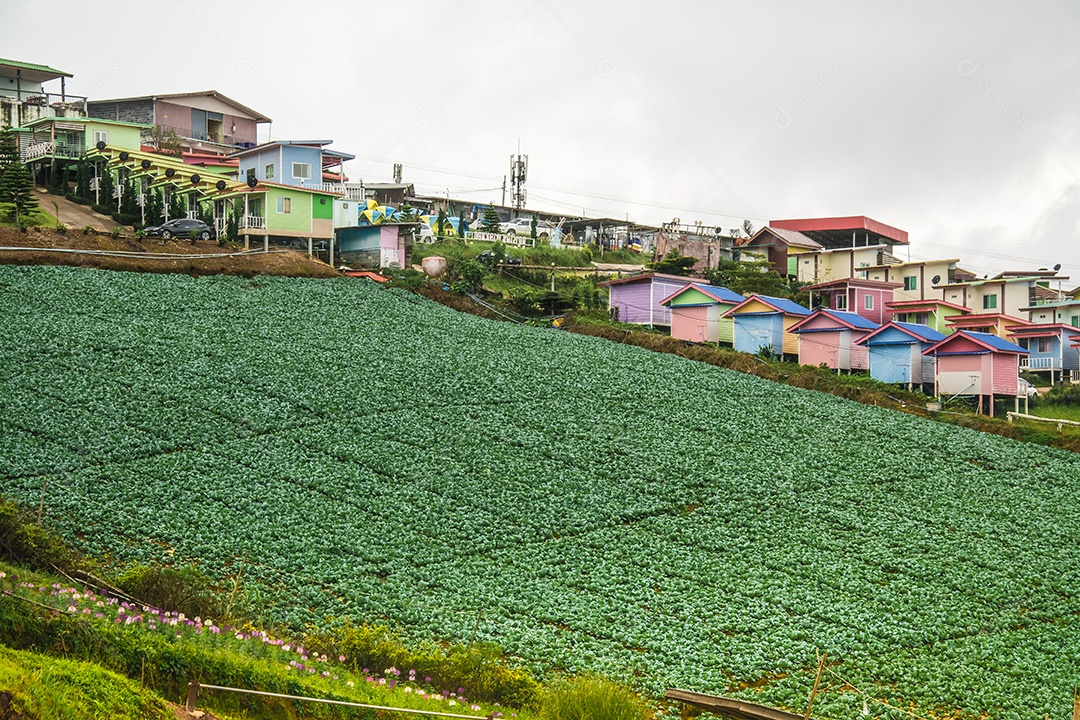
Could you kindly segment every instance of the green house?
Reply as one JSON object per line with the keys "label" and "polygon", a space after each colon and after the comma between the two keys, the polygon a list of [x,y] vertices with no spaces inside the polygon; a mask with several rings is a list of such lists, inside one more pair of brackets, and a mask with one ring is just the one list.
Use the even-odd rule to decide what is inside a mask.
{"label": "green house", "polygon": [[13,129],[17,136],[22,159],[32,171],[58,163],[64,163],[70,166],[100,141],[112,146],[139,149],[141,132],[151,126],[90,118],[72,118],[46,117],[29,122],[23,127]]}

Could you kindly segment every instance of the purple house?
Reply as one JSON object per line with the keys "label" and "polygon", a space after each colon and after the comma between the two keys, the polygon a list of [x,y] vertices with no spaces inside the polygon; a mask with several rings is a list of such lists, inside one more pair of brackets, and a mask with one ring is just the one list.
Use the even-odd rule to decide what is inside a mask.
{"label": "purple house", "polygon": [[664,299],[693,282],[693,278],[657,273],[646,273],[639,275],[603,282],[597,286],[609,288],[609,311],[613,311],[618,321],[638,324],[671,326],[671,308],[660,304]]}

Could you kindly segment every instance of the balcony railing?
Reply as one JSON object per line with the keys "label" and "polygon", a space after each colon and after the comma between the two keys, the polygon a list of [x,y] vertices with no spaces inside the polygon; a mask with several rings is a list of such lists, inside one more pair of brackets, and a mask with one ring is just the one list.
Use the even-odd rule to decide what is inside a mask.
{"label": "balcony railing", "polygon": [[330,193],[345,195],[346,193],[345,186],[341,183],[332,183],[307,181],[300,184],[302,188]]}
{"label": "balcony railing", "polygon": [[30,144],[21,155],[24,162],[43,157],[79,158],[85,153],[85,147],[81,144],[61,142],[54,143],[50,141],[45,141]]}
{"label": "balcony railing", "polygon": [[1033,358],[1021,358],[1020,365],[1021,370],[1062,370],[1062,363],[1060,359],[1049,357],[1037,357]]}
{"label": "balcony railing", "polygon": [[265,229],[266,225],[266,219],[263,217],[251,215],[244,215],[239,218],[239,227],[242,229],[246,228],[255,229]]}

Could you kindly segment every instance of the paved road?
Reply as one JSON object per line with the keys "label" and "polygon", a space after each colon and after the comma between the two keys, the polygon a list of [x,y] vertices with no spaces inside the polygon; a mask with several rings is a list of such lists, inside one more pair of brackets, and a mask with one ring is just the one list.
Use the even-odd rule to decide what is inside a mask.
{"label": "paved road", "polygon": [[88,207],[69,201],[62,196],[52,195],[35,186],[34,192],[41,208],[51,214],[58,214],[53,202],[59,209],[59,221],[71,229],[80,229],[88,225],[97,231],[110,232],[117,225],[111,218],[97,214]]}

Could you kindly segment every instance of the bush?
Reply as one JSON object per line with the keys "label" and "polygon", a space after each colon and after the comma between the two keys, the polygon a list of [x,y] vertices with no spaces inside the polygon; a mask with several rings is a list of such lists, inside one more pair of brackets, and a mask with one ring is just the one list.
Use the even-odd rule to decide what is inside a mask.
{"label": "bush", "polygon": [[1061,384],[1053,387],[1039,398],[1047,404],[1056,405],[1069,405],[1080,406],[1080,385],[1068,384]]}
{"label": "bush", "polygon": [[353,626],[347,620],[345,626],[308,634],[303,645],[311,651],[333,656],[345,655],[351,668],[358,672],[366,667],[378,672],[391,667],[401,670],[415,670],[418,677],[431,677],[435,687],[466,687],[472,700],[498,703],[520,708],[535,707],[540,698],[540,685],[527,670],[510,664],[500,648],[488,642],[469,646],[457,645],[446,648],[433,642],[422,643],[414,647],[407,647],[400,637],[384,626]]}
{"label": "bush", "polygon": [[56,567],[64,569],[71,569],[80,563],[80,555],[67,547],[61,538],[48,528],[34,524],[30,512],[21,509],[13,503],[5,500],[0,500],[0,556],[7,560],[35,569],[47,570]]}
{"label": "bush", "polygon": [[646,720],[652,713],[639,696],[627,688],[600,677],[588,676],[552,683],[543,694],[540,712],[540,720]]}
{"label": "bush", "polygon": [[190,617],[202,617],[223,618],[226,610],[225,604],[213,586],[211,579],[193,566],[171,567],[154,567],[137,565],[128,569],[115,580],[117,586],[132,597],[161,609],[181,612]]}

